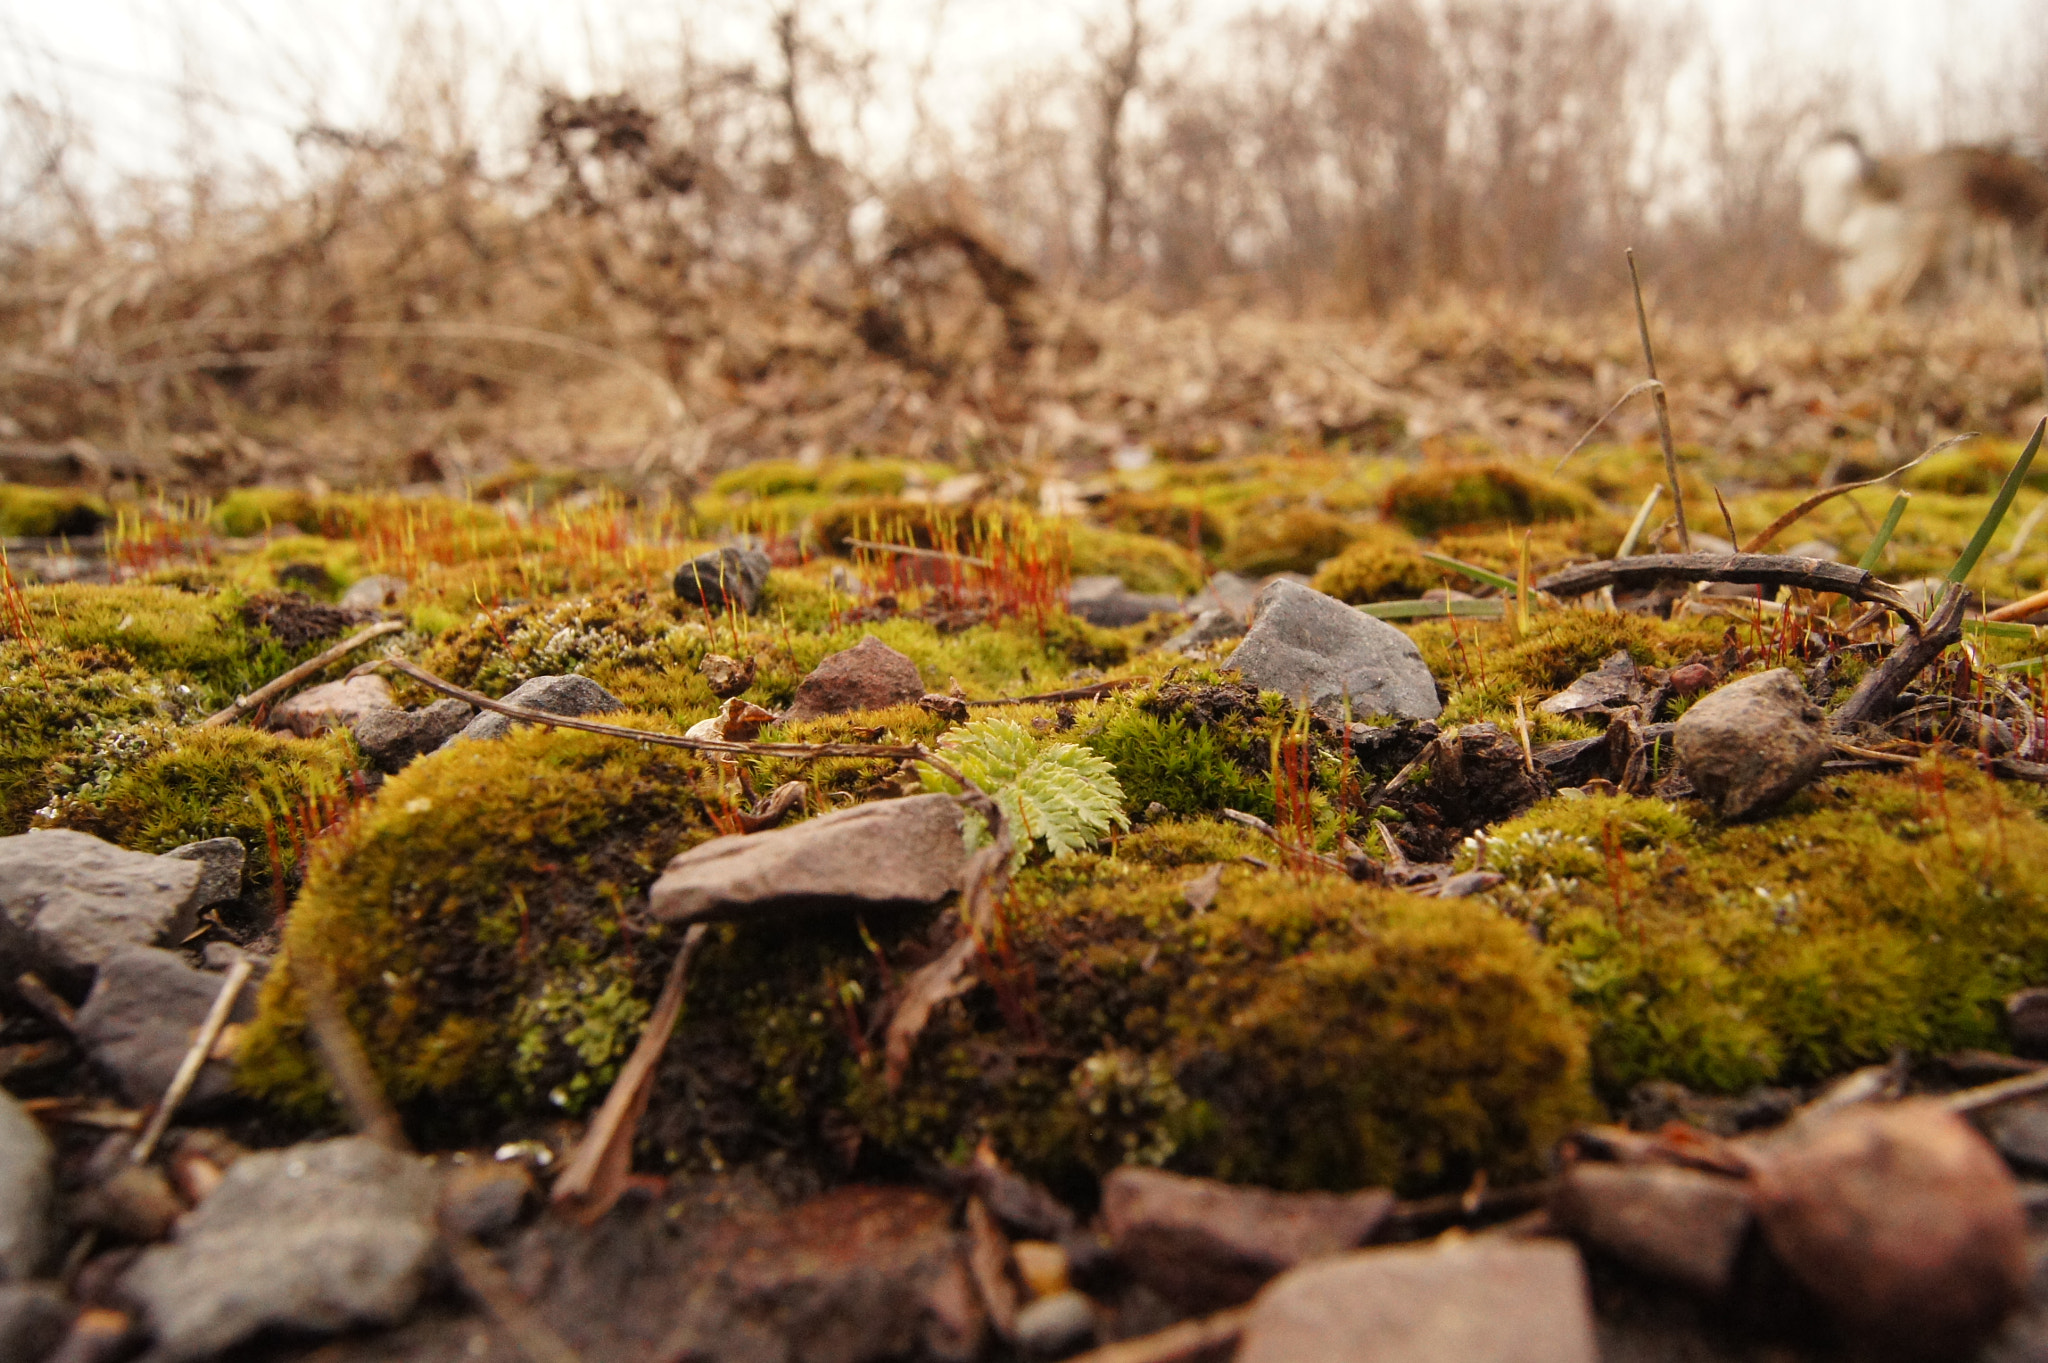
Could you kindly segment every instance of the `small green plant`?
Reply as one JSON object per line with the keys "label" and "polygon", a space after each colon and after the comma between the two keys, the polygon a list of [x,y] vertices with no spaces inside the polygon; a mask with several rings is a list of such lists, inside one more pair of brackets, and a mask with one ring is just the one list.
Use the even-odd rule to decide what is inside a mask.
{"label": "small green plant", "polygon": [[[1093,750],[1071,743],[1042,741],[1016,721],[991,717],[954,729],[941,740],[940,747],[963,774],[995,798],[1014,832],[1020,863],[1025,852],[1040,843],[1057,858],[1089,847],[1113,829],[1130,826],[1122,809],[1123,791],[1109,762]],[[928,790],[958,790],[957,784],[929,769],[923,777]],[[969,828],[970,844],[986,842],[988,831],[977,823]]]}

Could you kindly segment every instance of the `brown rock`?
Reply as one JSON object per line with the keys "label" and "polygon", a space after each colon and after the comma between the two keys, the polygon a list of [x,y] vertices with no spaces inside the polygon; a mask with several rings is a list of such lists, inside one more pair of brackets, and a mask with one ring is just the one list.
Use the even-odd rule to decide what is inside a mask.
{"label": "brown rock", "polygon": [[367,675],[341,681],[323,683],[291,696],[270,710],[265,726],[274,731],[288,731],[300,737],[312,737],[328,729],[349,727],[372,712],[397,708],[389,683],[378,675]]}
{"label": "brown rock", "polygon": [[889,906],[936,905],[960,889],[967,859],[959,807],[949,795],[922,795],[857,806],[773,831],[715,838],[675,857],[649,891],[653,916],[675,922],[752,918],[810,912],[871,910]]}
{"label": "brown rock", "polygon": [[1691,695],[1703,690],[1711,684],[1715,675],[1713,669],[1706,664],[1694,662],[1680,665],[1670,672],[1667,682],[1672,691],[1680,695]]}
{"label": "brown rock", "polygon": [[1127,1165],[1112,1172],[1103,1183],[1102,1214],[1117,1255],[1138,1279],[1166,1298],[1192,1311],[1249,1301],[1268,1279],[1304,1261],[1357,1248],[1374,1231],[1393,1204],[1393,1195],[1381,1189],[1352,1194],[1278,1193]]}
{"label": "brown rock", "polygon": [[1598,1356],[1583,1270],[1576,1249],[1559,1242],[1468,1241],[1441,1247],[1364,1251],[1321,1260],[1293,1270],[1272,1282],[1250,1307],[1235,1363],[1552,1363],[1596,1363]]}
{"label": "brown rock", "polygon": [[914,662],[870,634],[852,649],[829,655],[800,683],[786,719],[794,720],[810,719],[831,714],[874,709],[919,701],[926,691]]}
{"label": "brown rock", "polygon": [[707,654],[700,662],[698,670],[715,696],[724,699],[738,696],[752,685],[757,673],[757,661],[751,656],[743,661],[721,654]]}
{"label": "brown rock", "polygon": [[1763,811],[1789,798],[1818,774],[1829,750],[1824,715],[1808,698],[1797,678],[1788,669],[1777,669],[1728,684],[1697,702],[1678,720],[1673,733],[1679,765],[1702,799],[1713,805],[1724,818],[1739,819]]}
{"label": "brown rock", "polygon": [[1707,1295],[1718,1296],[1728,1288],[1740,1248],[1751,1221],[1748,1185],[1742,1180],[1659,1163],[1628,1165],[1579,1163],[1566,1172],[1551,1200],[1550,1214],[1553,1224],[1640,1270],[1675,1281]]}
{"label": "brown rock", "polygon": [[1892,1357],[1935,1359],[1967,1358],[2024,1298],[2028,1278],[2024,1215],[2015,1182],[1999,1156],[1967,1122],[1934,1099],[1916,1099],[1893,1104],[1862,1104],[1795,1125],[1756,1152],[1755,1208],[1769,1245],[1788,1269],[1827,1305],[1848,1333]]}
{"label": "brown rock", "polygon": [[451,1167],[443,1178],[437,1210],[440,1227],[454,1235],[485,1239],[500,1235],[517,1225],[535,1192],[535,1181],[524,1165],[515,1161],[477,1160]]}

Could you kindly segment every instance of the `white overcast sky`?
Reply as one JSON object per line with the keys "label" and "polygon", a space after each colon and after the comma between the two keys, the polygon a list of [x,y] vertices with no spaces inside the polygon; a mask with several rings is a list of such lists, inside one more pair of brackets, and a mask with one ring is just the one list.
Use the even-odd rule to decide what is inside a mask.
{"label": "white overcast sky", "polygon": [[[93,165],[103,185],[116,174],[176,176],[193,150],[182,94],[207,113],[211,154],[226,165],[290,165],[290,133],[314,116],[342,127],[373,122],[391,70],[403,58],[409,22],[418,18],[466,32],[480,89],[516,66],[515,90],[550,82],[585,91],[675,48],[678,33],[687,27],[703,51],[721,54],[758,52],[770,8],[761,0],[0,0],[0,96],[29,98],[63,109],[89,132]],[[1686,9],[1719,41],[1733,79],[1768,70],[1771,80],[1797,79],[1801,70],[1849,69],[1859,73],[1862,98],[1900,110],[1934,110],[1944,77],[1969,83],[2000,78],[2016,51],[2040,52],[2041,0],[1700,0]],[[812,0],[812,8],[844,24],[882,54],[897,82],[930,57],[932,107],[962,122],[988,83],[1022,67],[1052,63],[1074,49],[1084,24],[1117,0]],[[1228,56],[1212,39],[1232,17],[1255,7],[1251,0],[1164,0],[1178,7],[1177,45]],[[1670,12],[1684,0],[1622,0],[1633,9]],[[1265,7],[1324,7],[1324,0],[1266,0]],[[1919,131],[1930,138],[1945,132],[1930,120]],[[886,110],[878,136],[889,136]]]}

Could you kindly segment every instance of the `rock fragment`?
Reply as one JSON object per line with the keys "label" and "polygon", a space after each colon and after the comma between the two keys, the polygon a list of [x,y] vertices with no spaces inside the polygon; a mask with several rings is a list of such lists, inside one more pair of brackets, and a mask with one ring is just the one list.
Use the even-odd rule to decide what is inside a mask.
{"label": "rock fragment", "polygon": [[1442,712],[1435,684],[1414,642],[1399,630],[1315,590],[1284,579],[1269,583],[1256,600],[1254,622],[1230,662],[1249,683],[1307,704],[1326,718],[1343,719],[1347,698],[1352,716],[1385,714],[1403,718],[1430,719]]}
{"label": "rock fragment", "polygon": [[[91,992],[76,1018],[76,1035],[96,1063],[113,1077],[129,1103],[147,1109],[162,1096],[217,997],[223,977],[191,968],[176,952],[148,947],[129,947],[113,954],[100,967]],[[218,1059],[205,1063],[180,1111],[191,1112],[220,1102],[232,1092],[231,1065]],[[237,999],[230,1020],[248,1023],[257,1016],[255,990],[245,988]]]}
{"label": "rock fragment", "polygon": [[2017,991],[2006,1000],[2005,1011],[2008,1033],[2015,1051],[2021,1055],[2037,1058],[2048,1057],[2048,988],[2034,987]]}
{"label": "rock fragment", "polygon": [[389,684],[380,676],[371,674],[317,685],[295,694],[271,709],[266,722],[267,729],[309,738],[331,729],[348,728],[370,713],[395,709],[396,702]]}
{"label": "rock fragment", "polygon": [[1798,1122],[1756,1151],[1755,1208],[1766,1239],[1775,1255],[1832,1313],[1850,1335],[1895,1357],[1942,1359],[1968,1357],[2024,1299],[2028,1281],[2024,1215],[2014,1178],[1984,1138],[1937,1099],[1912,1099],[1892,1104],[1864,1103]]}
{"label": "rock fragment", "polygon": [[123,1290],[138,1303],[157,1344],[150,1358],[167,1363],[210,1357],[265,1329],[328,1333],[352,1327],[393,1324],[411,1312],[427,1282],[437,1247],[432,1223],[436,1181],[427,1163],[357,1136],[244,1156],[231,1167],[217,1190],[178,1223],[172,1242],[145,1250],[122,1281]]}
{"label": "rock fragment", "polygon": [[450,1169],[442,1183],[437,1216],[442,1227],[453,1234],[488,1240],[513,1228],[520,1220],[535,1191],[534,1178],[524,1165],[514,1161],[492,1160],[467,1162]]}
{"label": "rock fragment", "polygon": [[338,603],[341,609],[354,611],[379,612],[394,608],[405,599],[409,585],[405,578],[392,575],[374,574],[358,580],[344,592]]}
{"label": "rock fragment", "polygon": [[914,661],[869,634],[856,647],[827,656],[799,685],[786,718],[793,721],[917,702],[927,692]]}
{"label": "rock fragment", "polygon": [[1743,1180],[1660,1163],[1625,1165],[1582,1162],[1567,1170],[1551,1200],[1550,1215],[1554,1224],[1638,1269],[1673,1281],[1716,1298],[1728,1290],[1741,1246],[1752,1221],[1747,1185]]}
{"label": "rock fragment", "polygon": [[0,969],[8,982],[24,970],[53,969],[75,974],[92,969],[123,947],[156,943],[190,931],[196,893],[205,870],[201,863],[129,851],[86,834],[68,830],[32,830],[25,834],[0,838]]}
{"label": "rock fragment", "polygon": [[2048,1100],[2034,1099],[2002,1104],[1984,1113],[1980,1120],[1984,1133],[2007,1162],[2023,1172],[2038,1177],[2048,1173]]}
{"label": "rock fragment", "polygon": [[1022,1308],[1016,1318],[1015,1331],[1018,1347],[1029,1358],[1061,1358],[1093,1340],[1096,1330],[1094,1310],[1088,1298],[1080,1292],[1068,1289],[1040,1297]]}
{"label": "rock fragment", "polygon": [[1225,570],[1213,574],[1204,588],[1186,603],[1185,610],[1197,616],[1210,609],[1222,609],[1241,623],[1249,624],[1254,602],[1263,584]]}
{"label": "rock fragment", "polygon": [[0,1283],[0,1358],[13,1363],[32,1363],[47,1358],[57,1347],[68,1331],[74,1312],[59,1288],[49,1283]]}
{"label": "rock fragment", "polygon": [[1320,1260],[1292,1270],[1274,1281],[1250,1306],[1235,1363],[1510,1363],[1595,1363],[1599,1356],[1583,1270],[1576,1249],[1558,1242],[1476,1241],[1442,1247],[1364,1251]]}
{"label": "rock fragment", "polygon": [[476,712],[468,703],[449,697],[415,710],[388,709],[368,711],[350,725],[356,743],[377,770],[393,776],[418,757],[437,749],[470,723]]}
{"label": "rock fragment", "polygon": [[750,656],[743,661],[721,654],[708,654],[700,661],[698,670],[715,696],[726,699],[740,695],[752,685],[757,671],[757,660]]}
{"label": "rock fragment", "polygon": [[735,605],[742,613],[751,613],[759,603],[771,570],[770,559],[761,551],[727,546],[699,556],[681,565],[674,578],[674,588],[680,599],[719,612]]}
{"label": "rock fragment", "polygon": [[173,859],[198,862],[203,870],[191,902],[195,910],[238,899],[242,893],[247,854],[244,844],[236,837],[220,837],[184,844],[162,855]]}
{"label": "rock fragment", "polygon": [[[625,708],[624,704],[598,683],[580,675],[569,674],[534,677],[501,698],[504,704],[570,717],[607,713]],[[475,717],[455,737],[461,739],[497,739],[510,732],[516,721],[496,712],[486,712]]]}
{"label": "rock fragment", "polygon": [[1217,607],[1205,610],[1198,614],[1189,628],[1167,640],[1161,647],[1164,651],[1188,653],[1205,650],[1243,636],[1247,630],[1242,621],[1223,608]]}
{"label": "rock fragment", "polygon": [[1600,715],[1603,719],[1615,709],[1638,703],[1648,691],[1640,671],[1626,650],[1613,653],[1595,670],[1581,676],[1563,690],[1538,704],[1539,711],[1563,716]]}
{"label": "rock fragment", "polygon": [[650,891],[650,910],[655,917],[674,922],[768,918],[823,911],[861,912],[888,907],[935,906],[960,889],[967,858],[959,806],[949,795],[928,794],[861,805],[776,830],[713,839],[674,857]]}
{"label": "rock fragment", "polygon": [[1818,774],[1829,750],[1824,713],[1809,699],[1795,674],[1782,667],[1730,683],[1699,700],[1680,717],[1673,732],[1678,765],[1700,795],[1726,819],[1741,819],[1767,810],[1793,795]]}
{"label": "rock fragment", "polygon": [[1177,614],[1181,609],[1181,600],[1176,596],[1132,592],[1118,577],[1110,575],[1091,575],[1074,578],[1070,586],[1068,609],[1071,614],[1099,626],[1114,628],[1140,623],[1156,613]]}
{"label": "rock fragment", "polygon": [[1282,1193],[1178,1175],[1129,1165],[1113,1171],[1103,1183],[1102,1214],[1120,1260],[1142,1283],[1191,1312],[1248,1301],[1273,1276],[1307,1260],[1356,1248],[1369,1237],[1393,1205],[1393,1195],[1381,1189],[1353,1194]]}
{"label": "rock fragment", "polygon": [[33,1118],[6,1092],[0,1089],[0,1283],[32,1278],[43,1263],[48,1246],[54,1156],[51,1144]]}

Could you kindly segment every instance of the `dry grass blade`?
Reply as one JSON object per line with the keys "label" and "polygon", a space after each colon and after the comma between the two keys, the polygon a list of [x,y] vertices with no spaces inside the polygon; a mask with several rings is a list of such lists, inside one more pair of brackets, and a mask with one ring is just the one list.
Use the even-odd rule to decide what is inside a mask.
{"label": "dry grass blade", "polygon": [[2016,530],[2012,544],[2004,551],[1994,557],[1993,561],[2001,565],[2009,565],[2017,561],[2034,532],[2048,513],[2048,498],[2044,498],[2029,511]]}
{"label": "dry grass blade", "polygon": [[1226,808],[1219,811],[1224,818],[1260,833],[1271,841],[1291,858],[1318,865],[1339,874],[1349,874],[1341,861],[1312,849],[1296,847],[1284,841],[1274,827],[1256,816],[1242,811]]}
{"label": "dry grass blade", "polygon": [[1885,482],[1913,468],[1932,456],[1978,437],[1978,432],[1967,432],[1946,439],[1930,447],[1914,459],[1877,478],[1826,488],[1808,497],[1776,519],[1772,524],[1741,547],[1741,552],[1748,554],[1758,553],[1780,533],[1831,499]]}
{"label": "dry grass blade", "polygon": [[199,728],[218,727],[231,723],[308,677],[313,675],[375,639],[401,631],[406,627],[403,621],[384,621],[371,626],[291,669],[246,696],[239,697],[228,706],[203,720]]}
{"label": "dry grass blade", "polygon": [[203,1022],[130,1154],[130,1162],[139,1165],[148,1161],[178,1107],[184,1100],[217,1042],[243,987],[253,972],[253,966],[247,957],[238,957],[230,967]]}
{"label": "dry grass blade", "polygon": [[376,1075],[365,1049],[342,1009],[323,966],[312,962],[290,964],[303,996],[308,1027],[316,1050],[352,1126],[360,1133],[393,1150],[411,1149],[398,1115]]}
{"label": "dry grass blade", "polygon": [[489,1249],[467,1237],[445,1234],[441,1238],[448,1251],[451,1265],[464,1290],[510,1338],[529,1363],[581,1363],[580,1356],[550,1327],[521,1295],[512,1278]]}
{"label": "dry grass blade", "polygon": [[1734,523],[1731,512],[1717,484],[1713,489],[1719,510],[1721,514],[1730,544],[1735,545],[1739,543],[1739,536]]}
{"label": "dry grass blade", "polygon": [[1006,697],[965,701],[966,705],[985,707],[1096,699],[1119,691],[1146,684],[1142,677],[1111,680],[1081,687],[1017,697]]}
{"label": "dry grass blade", "polygon": [[1552,471],[1561,472],[1568,461],[1579,452],[1604,425],[1629,401],[1642,394],[1652,392],[1663,393],[1663,386],[1659,380],[1652,378],[1638,383],[1629,389],[1599,418],[1586,431],[1557,462]]}
{"label": "dry grass blade", "polygon": [[851,546],[892,555],[923,558],[932,560],[961,563],[984,568],[993,568],[993,560],[958,553],[849,537],[844,542]]}
{"label": "dry grass blade", "polygon": [[[1652,395],[1670,492],[1674,502],[1674,515],[1682,549],[1690,553],[1691,545],[1670,422],[1668,396],[1660,382]],[[1646,309],[1634,254],[1632,248],[1625,252],[1629,269],[1641,344],[1650,381],[1658,379],[1655,357],[1648,327]]]}
{"label": "dry grass blade", "polygon": [[551,1192],[552,1204],[586,1226],[602,1218],[624,1192],[631,1169],[632,1146],[651,1094],[653,1074],[681,1016],[688,966],[709,929],[702,923],[689,927],[654,1008],[636,1046]]}
{"label": "dry grass blade", "polygon": [[1631,556],[1645,529],[1656,503],[1665,491],[1661,486],[1653,486],[1645,497],[1614,556],[1618,560],[1627,558]]}
{"label": "dry grass blade", "polygon": [[2048,589],[2010,603],[1987,614],[1983,619],[1992,622],[2022,621],[2035,614],[2048,609]]}

